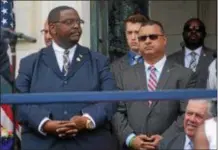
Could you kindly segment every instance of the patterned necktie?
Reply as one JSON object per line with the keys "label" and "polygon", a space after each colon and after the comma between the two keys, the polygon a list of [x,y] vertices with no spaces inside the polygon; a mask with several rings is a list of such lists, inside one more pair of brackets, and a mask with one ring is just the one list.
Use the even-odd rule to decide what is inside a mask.
{"label": "patterned necktie", "polygon": [[68,76],[67,75],[69,71],[70,62],[69,55],[69,50],[65,50],[64,52],[63,59],[63,70],[64,76]]}
{"label": "patterned necktie", "polygon": [[191,60],[189,66],[190,70],[191,68],[193,72],[194,71],[195,73],[197,64],[196,57],[197,54],[195,52],[191,52],[190,54],[191,56]]}
{"label": "patterned necktie", "polygon": [[137,64],[141,61],[142,57],[138,55],[137,54],[134,58],[133,56],[133,61],[131,65],[132,65],[132,66]]}
{"label": "patterned necktie", "polygon": [[[150,72],[149,80],[148,81],[148,86],[147,84],[148,88],[148,91],[155,91],[156,90],[157,82],[157,78],[155,70],[156,72],[156,68],[154,66],[150,66],[149,68]],[[153,102],[149,100],[148,103],[149,103],[149,107],[150,107],[152,103]]]}

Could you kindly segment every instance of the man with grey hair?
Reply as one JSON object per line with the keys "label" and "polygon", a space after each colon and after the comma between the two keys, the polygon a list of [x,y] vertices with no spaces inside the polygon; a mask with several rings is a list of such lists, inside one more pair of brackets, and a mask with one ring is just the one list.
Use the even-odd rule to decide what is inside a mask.
{"label": "man with grey hair", "polygon": [[212,116],[210,111],[211,107],[211,105],[210,101],[203,99],[198,99],[194,100],[189,100],[188,105],[187,104],[184,120],[183,122],[184,126],[184,131],[170,137],[165,137],[161,142],[159,146],[159,149],[175,150],[176,149],[192,150],[193,148],[193,139],[197,129],[200,125],[204,123],[204,121]]}

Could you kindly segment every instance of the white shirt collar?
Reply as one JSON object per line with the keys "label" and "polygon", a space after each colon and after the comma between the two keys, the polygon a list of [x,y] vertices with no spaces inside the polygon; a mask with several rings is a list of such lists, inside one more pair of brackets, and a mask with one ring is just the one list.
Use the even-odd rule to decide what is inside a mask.
{"label": "white shirt collar", "polygon": [[190,144],[189,144],[191,140],[190,139],[186,134],[185,139],[185,148],[190,147]]}
{"label": "white shirt collar", "polygon": [[[166,55],[164,55],[158,62],[153,65],[159,73],[160,72],[161,72],[163,68],[166,61]],[[151,65],[149,64],[145,61],[144,62],[144,63],[146,70],[147,71]]]}
{"label": "white shirt collar", "polygon": [[[52,42],[52,46],[54,50],[55,51],[60,53],[64,53],[65,49],[61,47],[53,41]],[[74,47],[69,48],[69,52],[75,51],[77,46],[77,44],[73,46]]]}
{"label": "white shirt collar", "polygon": [[189,48],[185,47],[185,56],[191,55],[190,54],[191,52],[195,52],[198,56],[200,56],[202,48],[202,47],[203,46],[199,47],[198,48],[194,50],[190,50]]}

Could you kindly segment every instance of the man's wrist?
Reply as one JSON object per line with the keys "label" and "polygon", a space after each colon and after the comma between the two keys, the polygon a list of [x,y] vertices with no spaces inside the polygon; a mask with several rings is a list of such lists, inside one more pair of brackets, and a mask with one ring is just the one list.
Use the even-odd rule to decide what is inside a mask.
{"label": "man's wrist", "polygon": [[133,140],[134,140],[136,136],[134,136],[130,139],[128,147],[132,147]]}

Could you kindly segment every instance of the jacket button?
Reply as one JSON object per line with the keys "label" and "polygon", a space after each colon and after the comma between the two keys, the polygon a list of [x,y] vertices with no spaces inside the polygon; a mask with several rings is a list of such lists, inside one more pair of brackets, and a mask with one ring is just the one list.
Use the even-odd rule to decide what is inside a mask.
{"label": "jacket button", "polygon": [[65,81],[64,80],[64,84],[67,84],[69,82]]}
{"label": "jacket button", "polygon": [[66,111],[64,111],[64,114],[67,115],[69,113]]}

